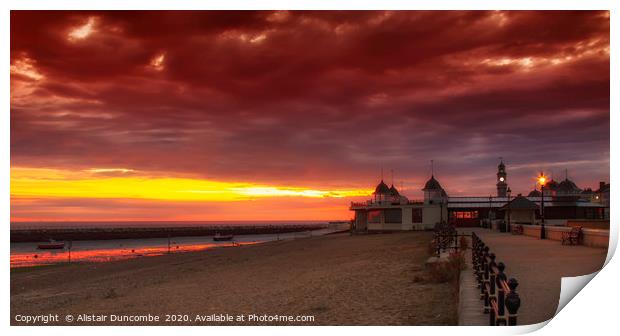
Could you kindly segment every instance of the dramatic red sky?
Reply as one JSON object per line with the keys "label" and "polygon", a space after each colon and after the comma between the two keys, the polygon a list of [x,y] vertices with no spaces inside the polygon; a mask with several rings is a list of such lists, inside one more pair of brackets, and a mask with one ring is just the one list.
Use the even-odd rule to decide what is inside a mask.
{"label": "dramatic red sky", "polygon": [[450,195],[487,195],[495,193],[495,174],[499,156],[505,159],[512,194],[529,192],[540,169],[562,180],[566,171],[579,187],[597,187],[598,181],[609,180],[609,13],[592,11],[570,12],[531,11],[345,12],[62,12],[11,12],[11,220],[198,220],[347,219],[349,201],[367,199],[364,195],[377,184],[382,166],[388,183],[393,168],[397,187],[403,184],[405,195],[416,199],[430,173],[429,160],[435,160],[435,175]]}

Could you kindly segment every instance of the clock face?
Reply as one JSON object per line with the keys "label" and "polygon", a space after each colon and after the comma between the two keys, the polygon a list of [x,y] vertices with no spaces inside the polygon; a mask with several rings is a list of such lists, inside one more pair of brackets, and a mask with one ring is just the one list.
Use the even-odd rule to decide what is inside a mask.
{"label": "clock face", "polygon": [[504,180],[504,177],[500,177],[499,180],[502,182],[504,182],[505,178]]}

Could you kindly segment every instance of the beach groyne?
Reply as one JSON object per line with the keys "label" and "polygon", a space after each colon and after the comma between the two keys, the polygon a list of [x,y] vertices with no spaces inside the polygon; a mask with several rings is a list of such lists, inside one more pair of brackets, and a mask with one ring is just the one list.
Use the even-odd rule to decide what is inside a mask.
{"label": "beach groyne", "polygon": [[10,242],[37,242],[48,241],[52,239],[60,241],[79,240],[103,240],[149,238],[159,238],[189,236],[209,236],[217,233],[224,234],[242,235],[259,234],[272,234],[309,231],[328,228],[328,224],[297,224],[295,225],[217,225],[182,227],[124,227],[96,228],[47,228],[25,229],[11,229],[10,236]]}

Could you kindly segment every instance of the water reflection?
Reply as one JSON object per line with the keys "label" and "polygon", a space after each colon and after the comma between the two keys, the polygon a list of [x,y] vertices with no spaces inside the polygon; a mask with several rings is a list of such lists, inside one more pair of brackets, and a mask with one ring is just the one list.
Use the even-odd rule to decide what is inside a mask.
{"label": "water reflection", "polygon": [[73,241],[70,252],[67,248],[69,244],[66,244],[65,248],[60,250],[37,250],[37,243],[11,243],[10,268],[38,266],[70,262],[104,262],[142,257],[155,256],[171,253],[180,253],[206,250],[218,247],[227,247],[257,244],[269,241],[301,238],[329,233],[334,231],[326,229],[309,232],[302,232],[281,234],[236,236],[234,241],[222,242],[213,242],[211,237],[172,237],[169,248],[167,238],[104,240],[106,241]]}
{"label": "water reflection", "polygon": [[150,247],[127,249],[128,248],[108,249],[77,250],[73,249],[70,251],[66,249],[54,251],[19,252],[11,253],[11,257],[10,264],[12,268],[17,267],[23,267],[38,266],[68,262],[103,262],[141,257],[162,255],[168,253],[176,253],[198,251],[210,249],[215,247],[238,246],[256,244],[262,242],[235,242],[237,243],[182,245],[176,245],[168,249],[168,247]]}

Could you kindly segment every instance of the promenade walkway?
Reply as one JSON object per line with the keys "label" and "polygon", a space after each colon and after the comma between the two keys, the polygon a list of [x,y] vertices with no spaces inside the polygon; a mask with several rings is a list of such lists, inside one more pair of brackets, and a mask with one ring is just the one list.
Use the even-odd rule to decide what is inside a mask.
{"label": "promenade walkway", "polygon": [[[497,257],[497,262],[501,261],[506,264],[506,274],[517,279],[519,283],[517,290],[521,299],[518,322],[519,325],[532,324],[542,322],[553,317],[557,309],[559,301],[561,288],[561,278],[577,276],[593,273],[601,268],[606,257],[607,249],[578,246],[562,246],[559,241],[543,240],[532,237],[499,232],[480,228],[461,228],[458,233],[469,233],[473,231],[486,243]],[[461,304],[462,325],[479,325],[480,321],[477,314],[482,315],[482,301],[469,300]],[[473,292],[462,293],[460,298],[471,296],[476,293],[475,282],[472,282]],[[473,277],[469,268],[469,273],[463,274]]]}
{"label": "promenade walkway", "polygon": [[468,249],[465,254],[466,269],[461,272],[459,282],[460,282],[458,316],[458,325],[475,326],[484,326],[489,325],[488,315],[482,313],[482,303],[473,270],[471,259],[472,261],[471,249]]}

